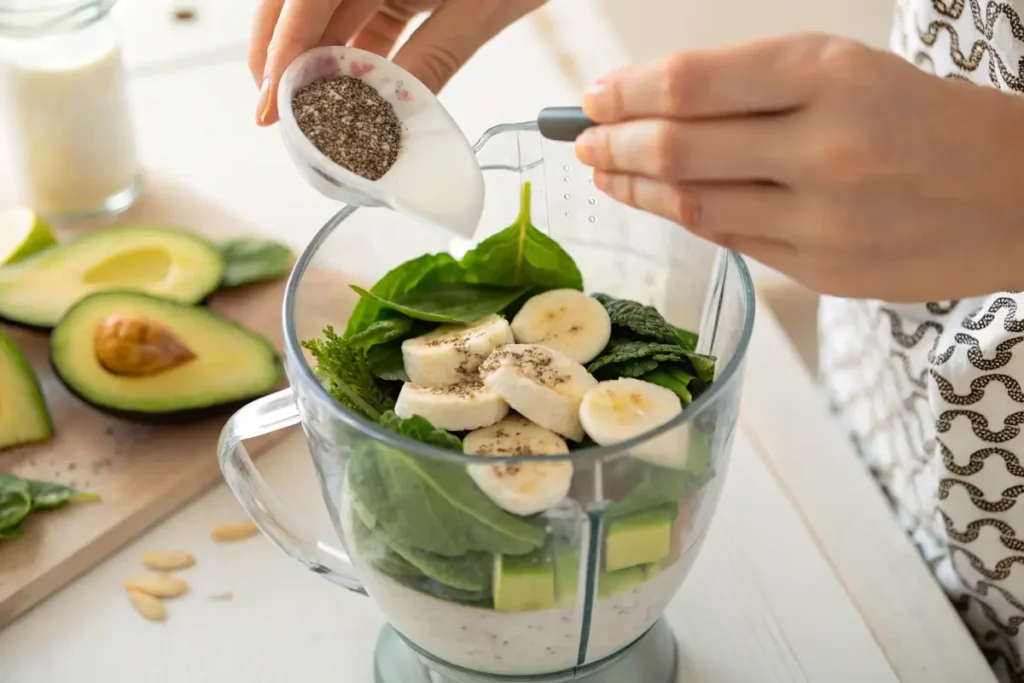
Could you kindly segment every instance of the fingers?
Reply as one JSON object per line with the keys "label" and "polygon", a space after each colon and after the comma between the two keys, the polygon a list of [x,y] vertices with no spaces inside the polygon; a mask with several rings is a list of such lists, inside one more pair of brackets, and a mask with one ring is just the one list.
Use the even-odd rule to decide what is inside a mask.
{"label": "fingers", "polygon": [[408,23],[398,19],[382,12],[378,12],[362,29],[352,40],[351,46],[371,52],[384,57],[388,57]]}
{"label": "fingers", "polygon": [[688,122],[659,118],[600,125],[590,128],[577,138],[575,145],[576,155],[582,163],[602,171],[636,174],[668,181],[768,181],[782,183],[789,179],[790,149],[794,142],[790,133],[791,123],[787,118],[771,115],[757,117]]}
{"label": "fingers", "polygon": [[702,237],[715,241],[716,236],[729,235],[772,239],[787,242],[792,232],[789,228],[798,218],[798,206],[793,192],[783,187],[753,183],[706,183],[688,184],[664,182],[639,176],[595,171],[594,186],[617,201],[677,223]]}
{"label": "fingers", "polygon": [[318,45],[349,45],[376,16],[383,4],[383,0],[343,0],[328,22],[319,41]]}
{"label": "fingers", "polygon": [[436,94],[474,53],[486,42],[510,24],[543,4],[545,0],[447,0],[438,7],[410,37],[394,57],[394,61],[414,75]]}
{"label": "fingers", "polygon": [[258,87],[262,83],[267,54],[267,48],[271,40],[285,0],[262,0],[256,10],[251,28],[249,48],[247,62],[254,80]]}
{"label": "fingers", "polygon": [[809,99],[813,80],[807,76],[836,39],[816,34],[799,34],[759,40],[730,47],[680,52],[666,58],[614,72],[604,78],[585,95],[583,105],[587,115],[597,122],[612,122],[644,117],[696,118],[782,111],[799,107]]}
{"label": "fingers", "polygon": [[[265,55],[262,73],[261,88],[257,106],[257,124],[269,125],[277,121],[276,95],[280,77],[291,62],[304,51],[317,45],[341,0],[285,0],[281,6],[271,38],[265,49],[255,48],[257,53],[262,51]],[[345,0],[346,4],[367,4],[372,0]],[[259,56],[253,61],[259,62]]]}

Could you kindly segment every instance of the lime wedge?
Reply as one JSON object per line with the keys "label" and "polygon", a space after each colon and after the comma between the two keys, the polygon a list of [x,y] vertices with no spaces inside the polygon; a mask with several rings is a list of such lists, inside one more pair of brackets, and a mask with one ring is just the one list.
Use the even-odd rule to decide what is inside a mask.
{"label": "lime wedge", "polygon": [[26,207],[17,207],[0,212],[0,265],[13,263],[34,253],[55,245],[57,241],[50,226],[32,210]]}

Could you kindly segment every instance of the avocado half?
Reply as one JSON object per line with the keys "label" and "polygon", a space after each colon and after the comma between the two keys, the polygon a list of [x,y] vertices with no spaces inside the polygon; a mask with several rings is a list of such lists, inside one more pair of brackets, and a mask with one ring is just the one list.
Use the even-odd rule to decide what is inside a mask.
{"label": "avocado half", "polygon": [[45,249],[0,270],[0,319],[13,324],[46,330],[54,327],[65,313],[79,300],[98,291],[117,290],[138,291],[185,304],[195,304],[204,300],[220,286],[225,268],[223,257],[213,244],[181,228],[158,226],[116,226],[95,231],[65,243]]}
{"label": "avocado half", "polygon": [[[279,355],[265,338],[204,307],[186,305],[138,292],[124,291],[106,291],[87,296],[71,308],[53,331],[51,337],[51,363],[60,381],[81,400],[106,413],[135,421],[163,423],[190,421],[237,408],[276,389],[284,376]],[[142,320],[172,336],[180,346],[187,349],[189,358],[171,367],[147,374],[115,374],[101,360],[98,354],[97,330],[109,328],[110,321]]]}
{"label": "avocado half", "polygon": [[21,350],[10,337],[0,330],[0,449],[49,440],[53,433],[52,421],[37,378]]}

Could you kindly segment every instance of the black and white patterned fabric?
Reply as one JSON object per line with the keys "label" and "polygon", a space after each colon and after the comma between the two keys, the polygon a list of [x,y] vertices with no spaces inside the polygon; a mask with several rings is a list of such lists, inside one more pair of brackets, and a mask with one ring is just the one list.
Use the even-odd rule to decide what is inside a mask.
{"label": "black and white patterned fabric", "polygon": [[[1024,683],[1024,473],[1024,292],[1000,292],[978,299],[903,305],[823,297],[819,313],[820,370],[831,404],[892,503],[896,513],[992,663],[1000,681]],[[900,0],[896,9],[890,48],[928,72],[1024,95],[1024,0]]]}

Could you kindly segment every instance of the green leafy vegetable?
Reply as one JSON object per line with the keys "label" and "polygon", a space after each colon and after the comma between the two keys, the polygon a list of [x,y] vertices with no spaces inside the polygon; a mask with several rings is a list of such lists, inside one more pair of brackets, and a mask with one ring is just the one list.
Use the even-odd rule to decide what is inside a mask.
{"label": "green leafy vegetable", "polygon": [[367,363],[371,372],[374,376],[384,380],[407,382],[409,378],[404,368],[404,359],[400,342],[374,346],[367,351]]}
{"label": "green leafy vegetable", "polygon": [[343,337],[348,338],[364,330],[377,320],[393,316],[393,312],[381,306],[377,298],[389,301],[415,290],[417,287],[441,283],[461,282],[465,280],[463,269],[451,254],[440,253],[425,255],[405,262],[391,270],[373,285],[369,291],[376,297],[362,297],[350,316]]}
{"label": "green leafy vegetable", "polygon": [[34,509],[28,481],[11,474],[0,474],[0,531],[19,525],[29,514]]}
{"label": "green leafy vegetable", "polygon": [[33,511],[59,508],[69,503],[79,503],[99,501],[100,497],[95,493],[80,491],[74,488],[51,482],[22,478],[10,473],[0,473],[0,539],[8,539],[20,536],[23,532],[25,521]]}
{"label": "green leafy vegetable", "polygon": [[657,309],[630,300],[620,299],[601,293],[591,295],[604,306],[611,320],[615,336],[623,336],[623,333],[631,333],[637,336],[669,344],[677,344],[691,351],[696,349],[698,337],[695,333],[674,326],[668,323]]}
{"label": "green leafy vegetable", "polygon": [[380,523],[396,539],[407,545],[448,557],[457,557],[473,550],[514,555],[524,554],[542,546],[546,537],[543,522],[516,517],[499,508],[475,485],[463,464],[415,456],[380,443],[369,443],[354,451],[347,464],[348,481],[363,520],[372,528]]}
{"label": "green leafy vegetable", "polygon": [[531,224],[531,184],[527,182],[522,184],[519,216],[512,225],[479,243],[474,249],[465,254],[461,262],[469,282],[508,286],[524,286],[534,290],[541,290],[565,288],[583,291],[583,278],[572,257],[554,240],[546,235]]}
{"label": "green leafy vegetable", "polygon": [[288,247],[280,243],[260,238],[245,237],[220,242],[214,245],[220,252],[225,264],[222,287],[228,288],[259,281],[272,279],[286,275],[291,271],[295,255]]}
{"label": "green leafy vegetable", "polygon": [[316,361],[316,375],[331,395],[343,405],[372,420],[376,420],[385,412],[394,407],[394,400],[377,383],[366,362],[366,350],[360,346],[337,336],[333,328],[329,325],[324,331],[324,339],[303,340],[302,345],[310,351]]}
{"label": "green leafy vegetable", "polygon": [[422,572],[408,562],[392,549],[363,522],[359,514],[355,513],[351,515],[354,539],[356,544],[357,551],[362,558],[372,563],[382,571],[394,577],[409,576],[422,576]]}
{"label": "green leafy vegetable", "polygon": [[[639,368],[644,368],[642,375],[653,370],[649,366],[649,361],[681,363],[692,367],[697,377],[706,380],[712,380],[714,373],[715,361],[714,357],[695,353],[677,344],[668,344],[653,342],[616,339],[612,339],[600,355],[588,364],[587,370],[600,379],[637,375],[622,375],[623,367],[628,372],[635,372]],[[638,360],[647,360],[642,366],[629,365]]]}
{"label": "green leafy vegetable", "polygon": [[694,400],[688,385],[697,377],[676,365],[665,364],[657,370],[645,374],[640,378],[646,381],[669,389],[679,396],[684,406],[688,405]]}
{"label": "green leafy vegetable", "polygon": [[415,415],[410,418],[401,418],[392,411],[388,411],[381,416],[378,421],[381,426],[404,436],[439,447],[462,452],[462,442],[458,437],[442,429],[435,428],[425,417]]}
{"label": "green leafy vegetable", "polygon": [[500,312],[523,295],[527,290],[521,287],[514,288],[456,282],[420,286],[410,292],[388,299],[354,285],[350,287],[362,297],[372,299],[382,308],[389,309],[415,319],[440,323],[459,324],[469,324],[489,314]]}

